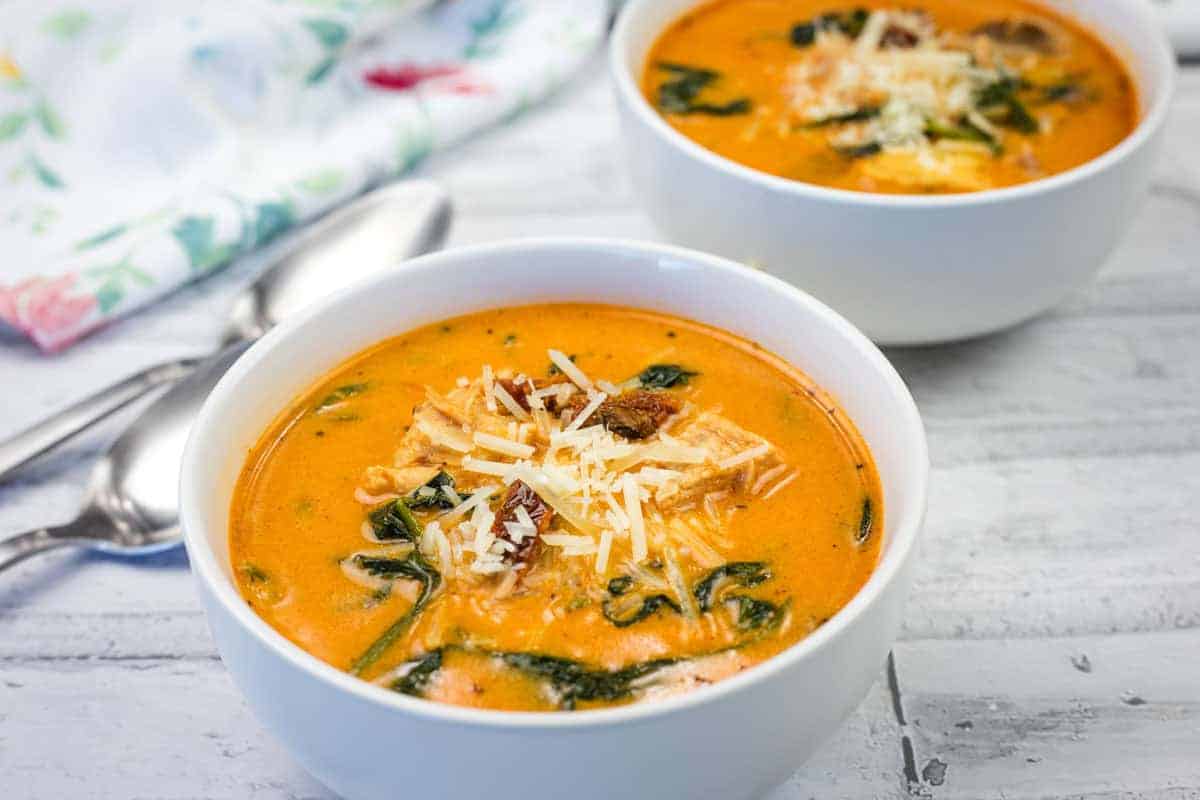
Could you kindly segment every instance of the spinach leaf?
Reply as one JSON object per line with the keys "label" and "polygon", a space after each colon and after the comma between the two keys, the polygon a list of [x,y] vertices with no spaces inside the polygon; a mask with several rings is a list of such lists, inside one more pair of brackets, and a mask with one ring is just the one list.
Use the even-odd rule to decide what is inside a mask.
{"label": "spinach leaf", "polygon": [[336,388],[321,400],[316,409],[317,412],[321,412],[339,404],[352,397],[362,393],[367,389],[367,383],[357,383],[353,384],[347,384]]}
{"label": "spinach leaf", "polygon": [[857,7],[847,12],[822,15],[825,24],[838,29],[850,38],[855,39],[861,34],[869,17],[869,13],[864,7]]}
{"label": "spinach leaf", "polygon": [[925,133],[932,138],[965,141],[972,141],[986,144],[995,155],[1002,151],[1000,144],[989,134],[963,118],[956,126],[931,119],[926,124]]}
{"label": "spinach leaf", "polygon": [[864,121],[878,117],[882,111],[880,106],[866,106],[847,113],[833,115],[805,123],[802,127],[806,129],[814,129],[833,125]]}
{"label": "spinach leaf", "polygon": [[789,38],[793,46],[804,48],[811,46],[815,42],[817,31],[817,24],[813,21],[807,21],[795,24],[791,29]]}
{"label": "spinach leaf", "polygon": [[747,113],[752,107],[749,98],[739,98],[724,104],[698,103],[697,98],[701,91],[712,84],[720,77],[720,73],[712,70],[668,62],[659,62],[656,67],[671,74],[671,78],[665,81],[659,86],[657,102],[658,108],[665,113],[683,115],[696,113],[717,116],[726,116]]}
{"label": "spinach leaf", "polygon": [[835,146],[834,149],[839,155],[849,159],[855,159],[867,157],[875,155],[882,151],[882,145],[878,142],[871,141],[863,144],[848,146]]}
{"label": "spinach leaf", "polygon": [[866,543],[869,539],[872,533],[873,519],[873,508],[871,499],[868,497],[863,499],[860,521],[854,539],[855,544],[860,546]]}
{"label": "spinach leaf", "polygon": [[390,684],[389,688],[400,693],[416,697],[423,697],[428,685],[436,673],[441,669],[443,662],[443,649],[436,649],[411,662],[412,666],[404,675]]}
{"label": "spinach leaf", "polygon": [[754,587],[770,579],[772,575],[764,562],[730,562],[714,569],[696,585],[693,592],[701,612],[706,612],[712,609],[717,591],[727,582],[731,581],[745,588]]}
{"label": "spinach leaf", "polygon": [[642,597],[641,605],[614,598],[606,599],[601,607],[604,618],[618,628],[629,627],[649,617],[663,607],[669,608],[677,613],[681,613],[681,608],[675,601],[666,595],[661,593]]}
{"label": "spinach leaf", "polygon": [[1037,87],[1037,94],[1033,102],[1037,104],[1046,104],[1059,102],[1073,104],[1095,99],[1099,96],[1096,90],[1090,90],[1085,87],[1083,81],[1085,76],[1081,74],[1072,74],[1054,83]]}
{"label": "spinach leaf", "polygon": [[749,98],[739,98],[723,104],[699,103],[692,104],[685,113],[702,114],[713,116],[731,116],[745,114],[751,110],[752,106]]}
{"label": "spinach leaf", "polygon": [[620,596],[625,594],[632,586],[635,580],[630,576],[621,576],[610,580],[607,585],[607,591],[614,596]]}
{"label": "spinach leaf", "polygon": [[[455,480],[452,475],[442,470],[422,486],[404,498],[404,505],[413,510],[444,509],[451,509],[455,503],[442,491],[443,486],[454,490]],[[432,494],[427,493],[421,494],[422,488],[428,488],[433,490]]]}
{"label": "spinach leaf", "polygon": [[525,652],[502,652],[493,654],[509,666],[535,678],[546,681],[558,696],[560,706],[566,710],[573,710],[580,701],[616,701],[632,696],[634,682],[663,668],[677,663],[676,659],[659,659],[638,663],[613,671],[589,667],[580,662],[565,658]]}
{"label": "spinach leaf", "polygon": [[421,591],[411,607],[379,636],[352,664],[350,670],[351,674],[358,675],[377,661],[403,634],[424,609],[441,583],[441,574],[425,561],[419,550],[415,550],[404,559],[358,555],[355,559],[356,564],[374,576],[395,579],[411,579],[421,583]]}
{"label": "spinach leaf", "polygon": [[772,628],[782,621],[785,609],[767,601],[754,598],[747,595],[735,594],[728,597],[726,602],[735,605],[737,627],[743,631],[754,631]]}
{"label": "spinach leaf", "polygon": [[270,576],[266,571],[254,564],[248,562],[242,565],[241,570],[243,574],[250,583],[264,583],[270,581]]}
{"label": "spinach leaf", "polygon": [[671,388],[678,385],[686,385],[692,377],[698,376],[700,373],[693,371],[689,371],[677,364],[656,364],[648,367],[640,373],[637,377],[643,388],[652,389],[662,389]]}
{"label": "spinach leaf", "polygon": [[392,541],[401,540],[416,543],[421,533],[421,527],[412,513],[405,498],[397,498],[371,511],[367,517],[377,539],[384,541]]}
{"label": "spinach leaf", "polygon": [[1037,133],[1040,129],[1038,122],[1029,112],[1017,95],[1018,91],[1029,87],[1028,81],[1017,77],[1006,77],[981,88],[976,95],[976,102],[984,116],[997,124],[1014,129],[1022,133],[1029,134]]}
{"label": "spinach leaf", "polygon": [[852,39],[857,39],[865,26],[869,13],[865,8],[857,7],[848,11],[825,13],[811,20],[798,23],[790,29],[790,42],[797,47],[809,47],[815,42],[818,32],[830,32],[837,31]]}

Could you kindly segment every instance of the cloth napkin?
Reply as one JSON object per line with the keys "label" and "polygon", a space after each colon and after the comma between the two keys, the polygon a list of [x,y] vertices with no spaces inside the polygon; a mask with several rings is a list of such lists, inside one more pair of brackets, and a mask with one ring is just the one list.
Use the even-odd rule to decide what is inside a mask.
{"label": "cloth napkin", "polygon": [[517,114],[561,85],[599,43],[606,27],[608,0],[195,0],[185,3],[154,0],[8,0],[0,12],[0,318],[50,352],[206,273],[368,188],[403,173],[429,154]]}

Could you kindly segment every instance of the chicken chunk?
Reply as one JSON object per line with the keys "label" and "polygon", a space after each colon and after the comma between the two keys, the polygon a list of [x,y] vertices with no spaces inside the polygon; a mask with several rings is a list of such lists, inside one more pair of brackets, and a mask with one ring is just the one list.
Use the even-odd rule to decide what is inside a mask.
{"label": "chicken chunk", "polygon": [[[735,491],[751,483],[758,472],[778,465],[781,461],[775,448],[763,438],[742,428],[716,412],[704,412],[676,433],[676,437],[681,443],[704,450],[708,454],[706,463],[675,466],[683,475],[663,485],[654,498],[663,512],[679,509],[697,501],[707,494],[722,491]],[[766,447],[762,455],[731,466],[722,466],[723,462],[744,452]]]}

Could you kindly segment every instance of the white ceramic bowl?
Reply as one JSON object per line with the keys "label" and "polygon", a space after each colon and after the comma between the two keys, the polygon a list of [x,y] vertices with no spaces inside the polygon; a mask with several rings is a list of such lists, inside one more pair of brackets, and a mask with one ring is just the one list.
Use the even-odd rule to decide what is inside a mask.
{"label": "white ceramic bowl", "polygon": [[[420,258],[335,296],[273,330],[234,365],[209,397],[191,433],[182,473],[181,514],[189,556],[218,650],[256,716],[314,776],[350,800],[414,797],[506,800],[648,798],[749,798],[787,779],[859,703],[877,676],[897,631],[909,589],[914,548],[924,513],[928,467],[925,437],[914,402],[894,369],[866,338],[824,305],[779,280],[718,258],[675,248],[597,240],[535,240],[450,251]],[[491,307],[557,300],[592,301],[657,309],[709,323],[753,339],[798,366],[834,395],[856,423],[876,458],[884,489],[885,525],[881,562],[863,589],[849,604],[806,640],[747,672],[679,698],[606,710],[566,713],[522,713],[470,710],[411,698],[371,685],[319,661],[282,637],[252,611],[235,589],[227,545],[230,499],[247,451],[279,411],[327,370],[381,339],[448,317]]]}
{"label": "white ceramic bowl", "polygon": [[1140,126],[1116,148],[1071,171],[1011,188],[959,195],[893,196],[832,189],[768,175],[716,155],[671,128],[641,94],[638,86],[647,52],[666,26],[702,0],[628,0],[611,37],[610,64],[632,175],[639,198],[656,225],[675,242],[758,265],[813,294],[855,322],[875,341],[888,344],[920,344],[964,338],[1003,329],[1045,311],[1093,276],[1128,228],[1146,186],[1175,83],[1176,62],[1150,2],[1143,0],[1045,0],[1099,34],[1123,57],[1135,80],[1143,108]]}

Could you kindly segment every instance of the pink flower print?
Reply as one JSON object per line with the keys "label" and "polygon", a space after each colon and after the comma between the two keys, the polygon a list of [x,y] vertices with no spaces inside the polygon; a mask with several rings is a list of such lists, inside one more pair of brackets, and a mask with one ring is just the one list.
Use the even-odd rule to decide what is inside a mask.
{"label": "pink flower print", "polygon": [[96,298],[90,294],[77,294],[70,292],[79,279],[75,273],[68,273],[53,279],[36,277],[7,288],[0,287],[0,318],[28,336],[42,349],[52,352],[66,346],[94,326],[85,322],[97,305]]}
{"label": "pink flower print", "polygon": [[370,86],[388,91],[402,92],[411,90],[424,83],[433,91],[455,94],[481,94],[494,92],[493,86],[469,77],[461,64],[439,64],[424,66],[409,63],[393,67],[381,66],[366,71],[363,75],[364,81]]}

